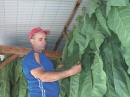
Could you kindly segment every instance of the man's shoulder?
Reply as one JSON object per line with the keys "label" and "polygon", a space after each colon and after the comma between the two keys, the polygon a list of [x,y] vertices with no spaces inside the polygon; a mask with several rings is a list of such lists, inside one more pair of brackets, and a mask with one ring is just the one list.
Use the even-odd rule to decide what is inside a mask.
{"label": "man's shoulder", "polygon": [[33,58],[34,54],[34,52],[32,51],[28,52],[24,57],[24,59]]}

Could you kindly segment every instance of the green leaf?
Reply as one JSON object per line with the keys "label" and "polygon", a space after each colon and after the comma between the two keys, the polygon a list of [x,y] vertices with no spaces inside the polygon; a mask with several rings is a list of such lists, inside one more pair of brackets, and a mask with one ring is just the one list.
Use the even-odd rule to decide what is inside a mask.
{"label": "green leaf", "polygon": [[[69,50],[70,54],[67,55],[69,56],[73,53],[74,47],[74,42],[75,42],[73,38],[72,38],[68,46],[68,52]],[[65,59],[64,58],[64,60],[65,60]]]}
{"label": "green leaf", "polygon": [[17,84],[13,85],[12,92],[12,96],[14,97],[18,97],[19,91],[19,83],[15,83]]}
{"label": "green leaf", "polygon": [[100,6],[95,2],[93,1],[95,0],[90,0],[89,6],[88,10],[89,8],[88,14],[89,12],[89,17],[91,17],[93,13],[94,13],[96,8]]}
{"label": "green leaf", "polygon": [[70,91],[69,87],[70,89],[70,83],[69,78],[65,78],[59,81],[60,85],[60,93],[59,97],[65,97],[66,94],[69,95],[69,89]]}
{"label": "green leaf", "polygon": [[[62,55],[62,60],[64,61],[68,56],[68,50],[69,48],[68,47],[69,45],[72,40],[71,40],[73,36],[73,34],[74,33],[70,32],[68,34],[68,39],[65,44]],[[74,51],[70,50],[72,54],[72,52]],[[71,50],[71,45],[70,48]]]}
{"label": "green leaf", "polygon": [[95,49],[99,51],[100,44],[101,45],[103,42],[105,37],[104,36],[100,30],[100,24],[98,22],[97,20],[96,25],[96,27],[94,33],[94,37],[95,45],[97,49]]}
{"label": "green leaf", "polygon": [[19,84],[19,96],[17,97],[24,97],[26,95],[27,87],[27,82],[25,78],[23,72],[20,77]]}
{"label": "green leaf", "polygon": [[113,52],[111,53],[115,53],[113,55],[114,57],[112,66],[113,72],[114,81],[115,89],[118,95],[118,97],[129,97],[130,93],[128,89],[130,88],[127,82],[129,78],[129,77],[126,73],[123,67],[122,68],[123,61],[121,55],[120,51],[119,53],[119,48],[116,40],[116,42],[115,42],[113,41],[111,42],[112,46],[112,50]]}
{"label": "green leaf", "polygon": [[22,65],[21,67],[22,63],[22,60],[18,60],[20,61],[16,64],[15,69],[15,82],[16,84],[19,78],[20,78],[20,74],[22,73]]}
{"label": "green leaf", "polygon": [[95,12],[97,19],[102,27],[104,28],[109,35],[111,35],[111,32],[110,32],[106,23],[106,20],[103,16],[103,14],[99,8],[97,8]]}
{"label": "green leaf", "polygon": [[130,75],[130,49],[126,48],[122,46],[121,47],[122,55],[123,55],[126,62],[128,66],[128,71],[127,71]]}
{"label": "green leaf", "polygon": [[106,84],[106,75],[103,69],[103,63],[101,57],[100,57],[98,52],[95,52],[96,55],[95,56],[94,62],[92,66],[91,65],[92,72],[93,78],[92,76],[93,80],[93,84],[91,94],[90,93],[89,97],[102,97],[105,93],[107,89]]}
{"label": "green leaf", "polygon": [[69,97],[78,97],[78,93],[79,89],[78,91],[79,87],[79,82],[80,78],[79,80],[80,74],[77,74],[70,77],[70,90]]}
{"label": "green leaf", "polygon": [[10,67],[9,74],[9,79],[12,85],[16,84],[15,83],[14,78],[14,73],[15,69],[14,69],[16,61],[16,59],[14,60],[8,64],[9,69]]}
{"label": "green leaf", "polygon": [[129,44],[130,40],[130,35],[129,30],[130,32],[130,26],[129,28],[130,24],[130,18],[129,20],[130,14],[130,5],[126,6],[128,7],[120,7],[116,8],[118,7],[113,7],[108,16],[108,25],[110,29],[114,31],[114,33],[116,33],[123,46],[129,48],[130,50],[130,42]]}
{"label": "green leaf", "polygon": [[82,71],[80,75],[80,83],[78,84],[80,84],[79,88],[79,92],[78,97],[90,97],[90,94],[92,90],[92,77],[91,68],[91,64],[90,55],[86,54],[83,54],[82,59],[81,63],[82,61]]}
{"label": "green leaf", "polygon": [[80,58],[78,49],[67,58],[63,61],[64,63],[64,65],[60,68],[57,69],[57,71],[66,70],[68,69],[79,61],[80,61]]}
{"label": "green leaf", "polygon": [[81,34],[80,33],[76,27],[73,33],[74,40],[79,46],[79,50],[80,52],[78,53],[83,54],[84,52],[85,47],[85,43],[86,39],[85,36],[84,36]]}
{"label": "green leaf", "polygon": [[9,70],[8,65],[6,66],[1,69],[0,70],[0,97],[10,97],[10,85],[9,81],[8,72]]}
{"label": "green leaf", "polygon": [[118,97],[117,92],[116,94],[115,88],[113,84],[114,84],[112,68],[112,59],[113,55],[112,54],[112,50],[111,46],[110,41],[106,39],[102,45],[101,49],[101,53],[104,65],[104,70],[106,73],[106,80],[107,78],[106,82],[107,90],[105,94],[105,97]]}
{"label": "green leaf", "polygon": [[108,16],[109,11],[111,10],[111,6],[127,6],[129,4],[129,0],[118,0],[118,3],[117,0],[108,0],[107,3],[106,13]]}

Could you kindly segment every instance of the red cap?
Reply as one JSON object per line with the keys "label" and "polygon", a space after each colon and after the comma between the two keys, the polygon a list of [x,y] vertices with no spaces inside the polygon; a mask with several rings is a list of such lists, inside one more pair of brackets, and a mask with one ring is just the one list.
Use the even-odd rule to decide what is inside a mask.
{"label": "red cap", "polygon": [[43,30],[39,27],[35,28],[33,28],[30,33],[29,36],[30,40],[31,39],[33,35],[37,33],[42,31],[46,34],[49,34],[50,32],[50,30]]}

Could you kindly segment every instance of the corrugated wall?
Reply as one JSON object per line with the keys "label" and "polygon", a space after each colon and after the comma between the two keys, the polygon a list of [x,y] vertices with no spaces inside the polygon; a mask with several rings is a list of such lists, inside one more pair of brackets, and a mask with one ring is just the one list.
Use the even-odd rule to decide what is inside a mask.
{"label": "corrugated wall", "polygon": [[[59,36],[65,24],[69,17],[76,2],[76,0],[0,0],[0,45],[4,45],[22,47],[31,47],[31,46],[29,42],[28,35],[31,29],[35,27],[40,27],[44,29],[49,29],[51,32],[51,34],[47,36],[48,40],[47,50],[52,50],[54,47],[55,43]],[[82,14],[82,6],[87,7],[89,3],[88,4],[89,0],[82,0],[82,2],[72,22],[71,23],[69,28],[68,31],[72,30],[72,25],[77,23],[75,20],[76,16]],[[60,51],[62,51],[64,46],[65,40],[64,38],[63,38],[57,50]]]}

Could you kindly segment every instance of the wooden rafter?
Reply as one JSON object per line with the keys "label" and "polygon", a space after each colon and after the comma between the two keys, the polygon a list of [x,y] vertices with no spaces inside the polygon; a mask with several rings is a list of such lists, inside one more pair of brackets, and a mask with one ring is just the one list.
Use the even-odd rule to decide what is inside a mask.
{"label": "wooden rafter", "polygon": [[0,69],[7,65],[9,63],[20,55],[16,54],[14,54],[7,59],[1,63],[0,64]]}
{"label": "wooden rafter", "polygon": [[[16,54],[19,56],[17,57],[22,57],[26,55],[26,54],[33,49],[29,48],[24,48],[16,47],[8,46],[4,46],[0,45],[0,54],[3,55],[11,55]],[[43,53],[49,58],[53,60],[55,60],[57,58],[61,58],[62,56],[62,52],[54,51],[44,50]]]}
{"label": "wooden rafter", "polygon": [[68,35],[67,35],[66,31],[68,28],[77,10],[82,0],[77,0],[71,14],[63,29],[56,43],[54,49],[53,47],[53,51],[57,51],[56,50],[58,47],[62,38],[63,38],[63,34],[67,40],[68,39]]}

